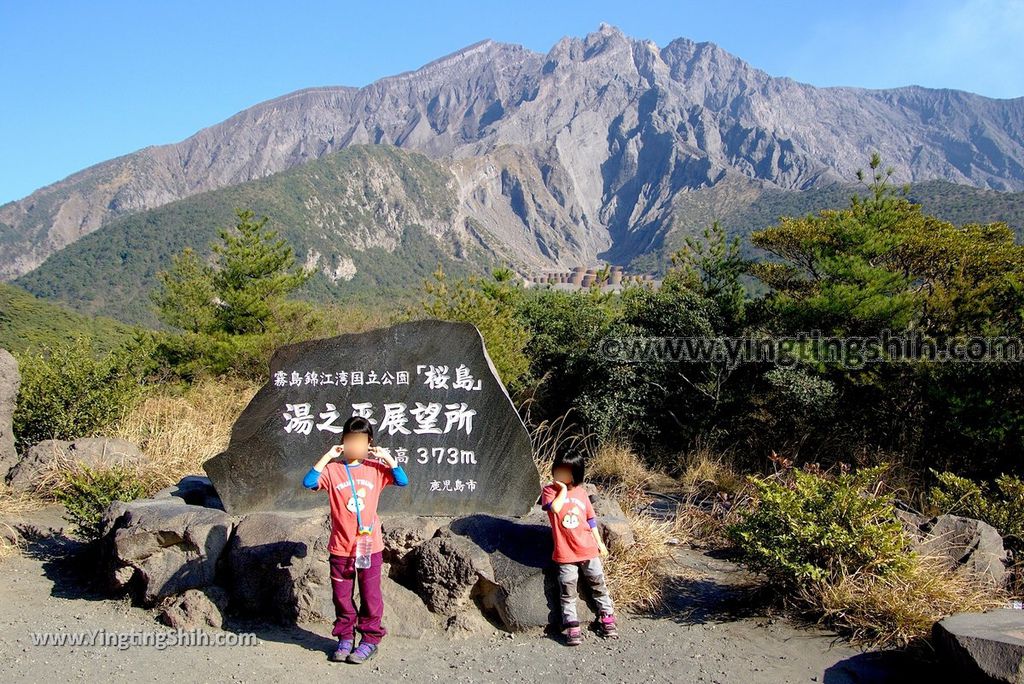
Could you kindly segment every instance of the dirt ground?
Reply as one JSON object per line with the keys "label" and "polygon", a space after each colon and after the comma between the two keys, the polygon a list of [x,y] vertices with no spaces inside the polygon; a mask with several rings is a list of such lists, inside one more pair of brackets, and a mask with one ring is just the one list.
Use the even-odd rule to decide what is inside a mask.
{"label": "dirt ground", "polygon": [[[48,537],[29,542],[20,554],[0,560],[0,682],[143,681],[307,681],[341,675],[368,681],[390,680],[468,682],[716,682],[744,684],[942,681],[930,667],[901,654],[865,653],[827,633],[756,614],[758,610],[736,586],[734,566],[693,550],[679,550],[678,559],[694,578],[675,589],[665,610],[656,616],[622,615],[619,640],[604,640],[589,631],[582,646],[571,648],[540,632],[513,636],[497,630],[470,637],[450,638],[440,635],[418,640],[387,637],[376,657],[361,666],[329,662],[325,656],[333,644],[329,624],[301,624],[290,628],[234,621],[225,626],[229,632],[257,634],[256,645],[214,646],[106,646],[34,645],[31,634],[104,631],[109,634],[169,629],[156,622],[151,611],[95,593],[84,579],[90,571],[75,554],[77,545],[60,537]],[[401,620],[385,611],[385,620]]]}

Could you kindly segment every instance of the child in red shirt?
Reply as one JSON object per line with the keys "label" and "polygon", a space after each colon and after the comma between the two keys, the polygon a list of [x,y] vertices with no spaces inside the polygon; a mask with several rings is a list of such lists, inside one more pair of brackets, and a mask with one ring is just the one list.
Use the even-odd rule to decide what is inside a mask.
{"label": "child in red shirt", "polygon": [[[336,618],[332,634],[339,639],[336,649],[330,654],[330,660],[361,663],[373,656],[386,631],[382,625],[383,601],[380,588],[383,544],[376,508],[381,490],[391,484],[406,486],[408,478],[401,467],[386,449],[372,446],[372,427],[366,418],[354,415],[348,419],[342,429],[342,444],[333,446],[307,473],[303,482],[305,487],[315,490],[328,489],[332,524],[328,548]],[[357,615],[352,595],[357,576],[361,605]],[[355,630],[362,635],[359,646],[353,649]],[[365,459],[368,452],[380,460]]]}
{"label": "child in red shirt", "polygon": [[576,610],[578,577],[581,571],[599,608],[599,621],[602,635],[614,638],[618,637],[613,603],[607,588],[600,558],[608,553],[597,526],[596,516],[589,497],[582,485],[584,474],[583,456],[578,453],[556,457],[552,469],[553,482],[544,487],[541,494],[541,505],[548,513],[554,541],[553,559],[558,567],[563,631],[566,635],[568,645],[579,645],[583,638]]}

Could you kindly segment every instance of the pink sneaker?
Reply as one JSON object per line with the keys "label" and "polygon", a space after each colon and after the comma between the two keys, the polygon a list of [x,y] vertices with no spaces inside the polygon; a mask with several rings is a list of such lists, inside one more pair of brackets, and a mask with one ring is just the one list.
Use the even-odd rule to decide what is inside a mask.
{"label": "pink sneaker", "polygon": [[577,646],[581,644],[582,640],[582,629],[578,626],[572,626],[574,627],[569,627],[565,630],[566,638],[566,645],[571,646]]}
{"label": "pink sneaker", "polygon": [[618,633],[616,623],[616,617],[612,614],[607,614],[605,615],[601,615],[599,621],[601,629],[601,636],[608,638],[618,638]]}

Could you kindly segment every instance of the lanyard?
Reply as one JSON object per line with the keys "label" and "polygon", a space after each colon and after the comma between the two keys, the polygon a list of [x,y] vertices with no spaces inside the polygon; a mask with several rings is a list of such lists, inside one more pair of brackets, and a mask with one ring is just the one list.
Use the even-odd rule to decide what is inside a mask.
{"label": "lanyard", "polygon": [[348,477],[353,498],[357,520],[357,534],[362,533],[363,527],[361,522],[359,498],[355,489],[354,483],[348,463],[343,463]]}

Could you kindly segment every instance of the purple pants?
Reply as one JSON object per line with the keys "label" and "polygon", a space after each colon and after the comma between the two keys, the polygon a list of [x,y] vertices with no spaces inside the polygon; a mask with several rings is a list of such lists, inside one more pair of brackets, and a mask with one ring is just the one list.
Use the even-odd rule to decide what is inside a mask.
{"label": "purple pants", "polygon": [[[356,570],[354,556],[349,557],[330,554],[329,560],[333,591],[333,600],[337,617],[332,632],[335,637],[353,639],[357,629],[362,636],[362,641],[369,644],[377,644],[388,633],[382,625],[383,601],[381,590],[382,553],[378,552],[371,554],[371,564],[369,568]],[[357,578],[361,604],[357,613],[353,595]]]}

